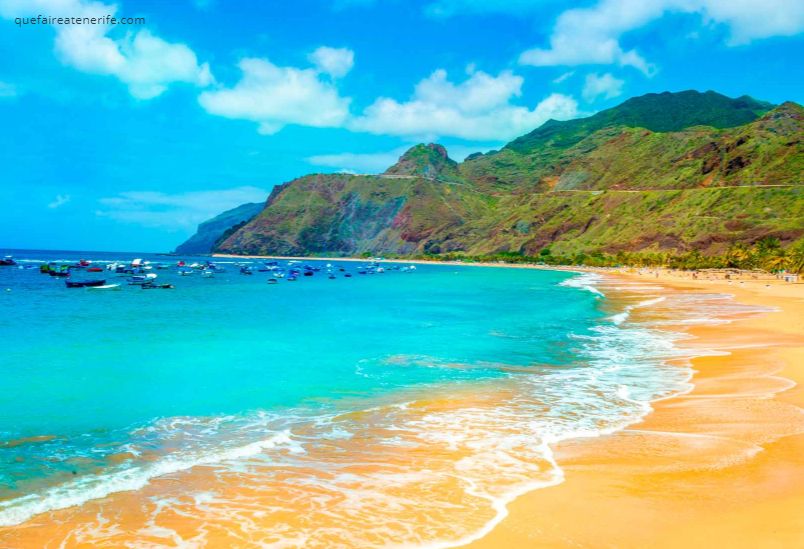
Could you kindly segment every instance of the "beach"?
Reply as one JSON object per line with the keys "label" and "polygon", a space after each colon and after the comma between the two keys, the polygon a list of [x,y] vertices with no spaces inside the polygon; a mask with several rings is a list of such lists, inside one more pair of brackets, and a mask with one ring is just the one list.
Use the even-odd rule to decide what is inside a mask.
{"label": "beach", "polygon": [[[786,283],[768,275],[740,272],[683,273],[664,270],[561,268],[515,264],[516,270],[467,269],[423,262],[416,275],[366,276],[354,304],[420,294],[417,315],[431,318],[427,324],[406,325],[411,335],[446,329],[425,340],[410,340],[410,352],[429,348],[433,356],[394,354],[375,364],[363,361],[358,375],[401,375],[417,369],[439,382],[370,400],[350,397],[325,416],[287,418],[287,414],[179,417],[148,423],[147,432],[159,434],[158,445],[130,439],[100,465],[112,476],[99,476],[91,498],[81,491],[55,492],[39,513],[0,531],[0,547],[117,546],[128,544],[234,546],[281,543],[297,546],[386,546],[393,540],[424,547],[695,547],[716,544],[734,547],[791,547],[802,543],[804,420],[801,409],[803,285]],[[260,310],[293,308],[304,290],[323,318],[340,319],[321,326],[329,331],[343,323],[344,301],[332,297],[330,281],[304,283],[285,295],[265,292],[257,280],[235,276],[224,299],[244,301],[230,313],[228,334],[219,334],[220,355],[230,352],[229,341],[250,334],[250,323],[234,324],[260,298]],[[560,339],[532,355],[533,347],[563,320],[580,338]],[[10,450],[60,442],[51,435],[12,440],[4,446]],[[451,363],[437,359],[453,355],[457,342],[491,344]],[[554,365],[533,363],[566,343],[573,352],[556,355]],[[204,295],[200,279],[187,288],[186,307]],[[372,326],[398,326],[393,308],[387,317],[372,317]],[[574,323],[591,313],[587,307],[599,308],[585,333]],[[195,376],[225,372],[216,361],[205,371],[194,365]],[[300,388],[326,368],[314,363]],[[545,310],[537,309],[556,291],[563,297]],[[262,343],[266,335],[255,333],[242,352]],[[456,309],[444,317],[443,303],[457,296]],[[592,368],[572,367],[579,350]],[[162,446],[182,451],[182,460],[159,452]],[[394,340],[371,337],[355,348]],[[377,311],[357,310],[345,318],[356,319]],[[581,309],[559,310],[570,299]],[[471,384],[454,384],[455,377],[473,378]],[[482,356],[498,356],[494,364],[476,360]],[[573,272],[525,273],[530,269]],[[75,499],[73,505],[62,505],[66,494]],[[198,327],[189,325],[188,345]],[[186,438],[204,447],[184,447]],[[91,453],[109,445],[94,443]],[[243,375],[252,379],[263,367]],[[492,377],[474,379],[487,370]]]}
{"label": "beach", "polygon": [[632,281],[649,281],[666,287],[668,291],[731,293],[738,302],[777,309],[726,324],[694,326],[687,331],[695,337],[686,344],[719,351],[722,355],[693,358],[694,387],[690,393],[654,403],[654,410],[643,421],[617,433],[600,438],[569,441],[556,446],[556,458],[565,472],[565,483],[526,494],[509,505],[509,515],[488,536],[470,546],[480,548],[509,547],[792,547],[804,545],[804,438],[801,406],[804,399],[804,285],[768,280],[693,280],[688,273],[620,271],[613,275]]}

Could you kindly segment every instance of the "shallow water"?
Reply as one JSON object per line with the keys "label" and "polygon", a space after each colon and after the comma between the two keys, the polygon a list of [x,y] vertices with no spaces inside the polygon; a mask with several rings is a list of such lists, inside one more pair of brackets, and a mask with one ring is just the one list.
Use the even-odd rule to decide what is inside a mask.
{"label": "shallow water", "polygon": [[[210,279],[177,276],[174,268],[154,271],[175,290],[144,290],[132,285],[115,292],[67,289],[63,282],[30,269],[0,268],[3,309],[0,336],[4,352],[0,419],[0,525],[69,523],[57,533],[66,541],[111,545],[160,543],[333,545],[450,544],[478,537],[504,516],[506,502],[525,491],[562,481],[562,472],[551,456],[550,443],[579,436],[595,436],[625,427],[649,411],[651,401],[687,389],[690,371],[666,362],[685,354],[673,344],[680,335],[629,318],[640,307],[675,307],[649,287],[632,286],[630,298],[614,306],[599,276],[544,271],[424,265],[412,273],[357,274],[359,263],[335,263],[336,281],[321,272],[293,283],[266,284],[267,273],[241,276],[231,260],[216,260],[228,270]],[[131,254],[16,253],[21,265],[56,259],[131,260]],[[708,307],[717,308],[721,296],[712,296]],[[175,258],[145,257],[169,264]],[[337,266],[355,274],[345,279]]]}

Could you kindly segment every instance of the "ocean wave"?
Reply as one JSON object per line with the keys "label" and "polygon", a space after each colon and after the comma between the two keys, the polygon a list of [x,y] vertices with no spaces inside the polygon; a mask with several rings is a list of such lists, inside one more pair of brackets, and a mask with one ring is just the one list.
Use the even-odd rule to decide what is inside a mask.
{"label": "ocean wave", "polygon": [[[571,335],[578,348],[578,364],[569,368],[492,364],[509,374],[498,379],[436,385],[405,393],[401,402],[347,403],[325,413],[291,411],[202,418],[165,418],[131,432],[133,437],[148,443],[130,443],[126,449],[141,459],[96,475],[88,475],[28,496],[0,502],[0,525],[16,525],[39,513],[76,506],[123,491],[136,491],[166,475],[177,475],[181,481],[160,485],[159,498],[144,501],[150,521],[141,529],[156,537],[175,538],[178,534],[157,524],[160,514],[169,508],[189,521],[227,523],[252,544],[377,546],[389,541],[449,548],[482,538],[507,515],[507,505],[522,494],[562,482],[565,476],[551,449],[559,441],[602,436],[625,428],[651,412],[651,402],[690,390],[692,369],[675,364],[692,355],[676,345],[683,336],[645,323],[626,323],[627,315],[619,322],[603,323]],[[98,506],[80,536],[88,544],[120,536]],[[584,273],[560,284],[603,297],[604,277]],[[489,368],[489,364],[446,363],[441,359],[418,354],[416,363],[458,369]],[[677,305],[664,297],[638,295],[628,310]],[[152,447],[185,445],[181,451],[145,460]],[[700,317],[725,307],[716,298],[694,309]],[[199,465],[211,466],[199,488],[191,482],[192,469]],[[290,515],[297,521],[291,529],[283,522]]]}
{"label": "ocean wave", "polygon": [[602,276],[591,272],[586,272],[565,280],[558,284],[559,286],[583,289],[592,293],[599,297],[605,297],[605,294],[597,287],[598,283],[602,280]]}

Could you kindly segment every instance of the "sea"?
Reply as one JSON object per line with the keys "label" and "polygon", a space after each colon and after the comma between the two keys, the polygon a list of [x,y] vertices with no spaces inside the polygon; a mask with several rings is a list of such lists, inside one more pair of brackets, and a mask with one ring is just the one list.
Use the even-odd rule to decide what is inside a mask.
{"label": "sea", "polygon": [[[627,427],[648,414],[654,401],[690,390],[689,350],[678,344],[685,336],[666,323],[634,321],[631,316],[638,308],[676,307],[657,285],[614,282],[598,274],[526,269],[382,262],[382,273],[362,262],[305,259],[300,263],[319,269],[311,276],[268,284],[269,273],[257,271],[265,260],[80,251],[0,250],[14,255],[17,265],[0,269],[0,545],[23,546],[46,540],[56,546],[248,546],[311,547],[455,546],[480,538],[505,517],[507,504],[522,493],[561,483],[564,473],[552,454],[554,445],[566,439],[601,436]],[[38,272],[44,263],[75,264],[82,258],[103,269],[110,263],[130,264],[136,257],[150,263],[157,283],[173,285],[172,289],[146,289],[126,283],[130,275],[74,269],[69,280],[104,279],[118,290],[66,288],[65,280]],[[713,294],[675,322],[711,322],[706,307],[723,308],[727,297]],[[219,265],[214,277],[180,276],[177,261]],[[253,275],[240,274],[242,265],[251,266]]]}

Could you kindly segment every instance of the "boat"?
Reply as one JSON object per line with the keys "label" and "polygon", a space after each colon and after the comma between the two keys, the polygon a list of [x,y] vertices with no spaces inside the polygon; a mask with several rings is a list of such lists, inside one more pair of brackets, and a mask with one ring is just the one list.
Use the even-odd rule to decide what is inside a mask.
{"label": "boat", "polygon": [[314,272],[309,270],[305,270],[303,274],[305,276],[313,276],[314,274]]}
{"label": "boat", "polygon": [[52,266],[48,272],[49,275],[55,277],[70,277],[70,267],[66,265],[62,265],[60,266]]}
{"label": "boat", "polygon": [[214,277],[214,272],[210,270],[205,269],[201,271],[201,276],[205,278],[210,278]]}
{"label": "boat", "polygon": [[240,269],[240,274],[245,275],[249,275],[254,274],[249,266],[242,266]]}
{"label": "boat", "polygon": [[352,274],[347,272],[347,273],[344,274],[344,277],[348,278],[352,277]]}
{"label": "boat", "polygon": [[129,285],[133,285],[152,284],[153,280],[157,278],[157,274],[148,273],[150,274],[130,276],[127,280]]}
{"label": "boat", "polygon": [[275,271],[274,273],[274,277],[280,279],[278,278],[283,278],[285,277],[285,273],[280,271]]}
{"label": "boat", "polygon": [[119,290],[120,288],[120,284],[103,284],[105,285],[95,286],[88,286],[87,288],[90,290]]}
{"label": "boat", "polygon": [[1,259],[0,260],[0,266],[13,266],[17,264],[16,262],[11,255],[7,255]]}
{"label": "boat", "polygon": [[333,280],[337,278],[335,275],[330,273],[328,277],[328,279]]}
{"label": "boat", "polygon": [[275,278],[269,278],[267,281],[268,284],[277,284],[278,282],[279,281]]}
{"label": "boat", "polygon": [[145,284],[142,284],[141,287],[143,289],[174,289],[175,287],[171,284],[166,283],[162,284],[158,284],[149,283]]}
{"label": "boat", "polygon": [[102,268],[98,267],[90,267],[86,269],[86,272],[102,272],[103,270]]}
{"label": "boat", "polygon": [[69,288],[94,287],[99,287],[105,285],[106,281],[105,279],[99,279],[95,280],[75,281],[65,281],[66,286]]}
{"label": "boat", "polygon": [[178,274],[181,276],[190,276],[195,272],[191,269],[184,268],[178,270]]}
{"label": "boat", "polygon": [[297,277],[295,275],[291,275],[291,276],[287,278],[288,283],[289,282],[293,282],[297,280]]}

